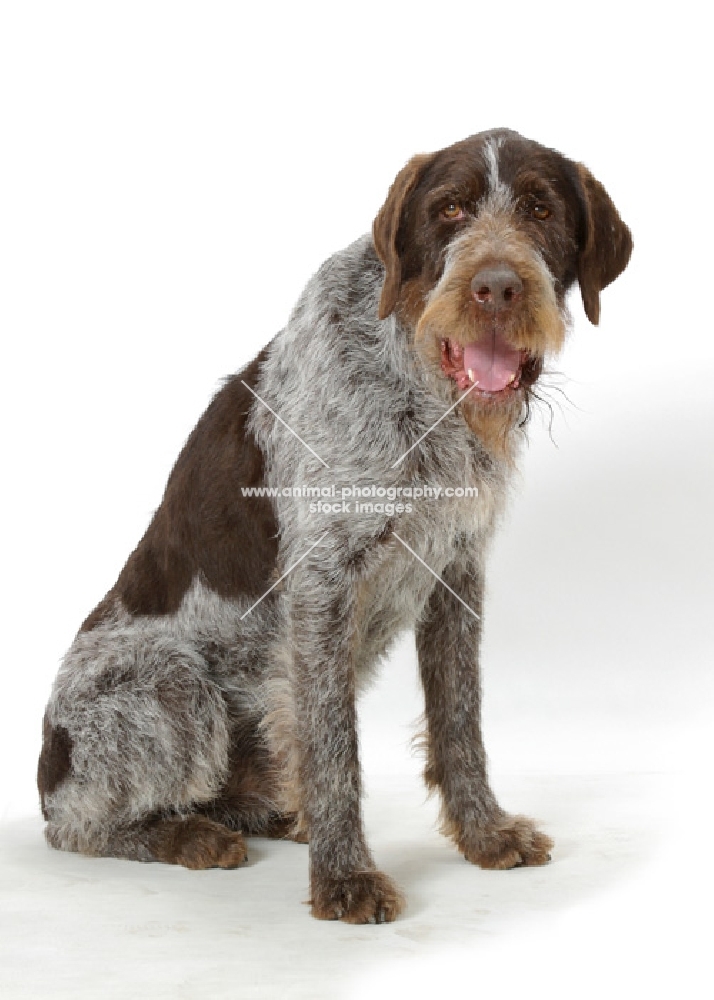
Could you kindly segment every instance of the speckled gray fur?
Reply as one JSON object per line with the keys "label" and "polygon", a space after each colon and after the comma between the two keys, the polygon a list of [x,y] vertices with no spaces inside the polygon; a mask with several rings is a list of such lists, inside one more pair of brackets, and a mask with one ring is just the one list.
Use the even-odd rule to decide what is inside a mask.
{"label": "speckled gray fur", "polygon": [[[437,582],[399,542],[385,539],[392,520],[400,535],[438,575],[462,548],[481,552],[504,498],[506,470],[486,455],[457,412],[450,415],[395,469],[393,464],[450,405],[446,389],[432,373],[422,368],[396,318],[374,320],[384,270],[367,236],[326,262],[308,285],[286,327],[271,343],[257,392],[329,464],[329,471],[256,400],[251,421],[267,460],[266,484],[406,485],[410,482],[479,486],[479,499],[422,500],[412,515],[310,515],[306,501],[278,498],[281,573],[325,533],[322,542],[287,578],[282,587],[240,620],[249,604],[223,600],[196,580],[176,615],[134,618],[119,606],[111,618],[89,632],[81,632],[64,659],[47,709],[52,725],[65,727],[73,740],[73,779],[64,782],[48,800],[48,837],[54,845],[101,854],[117,832],[158,809],[184,811],[215,796],[226,774],[231,720],[252,715],[256,722],[272,710],[271,693],[292,688],[295,656],[285,656],[285,647],[314,664],[330,642],[351,644],[352,654],[334,652],[353,664],[359,687],[399,633],[416,625]],[[296,636],[291,619],[332,622],[337,601],[342,621],[349,622],[355,581],[363,588],[361,621],[338,636],[321,636],[317,628]],[[405,427],[396,418],[408,400],[413,418]],[[324,782],[339,782],[325,763]],[[161,699],[168,688],[172,693],[168,708]]]}
{"label": "speckled gray fur", "polygon": [[[546,359],[561,350],[568,322],[565,293],[578,280],[587,317],[598,323],[601,291],[626,267],[632,237],[601,184],[584,166],[502,128],[414,158],[398,173],[371,232],[326,261],[307,285],[284,330],[216,396],[176,463],[161,507],[111,592],[86,621],[63,661],[47,709],[38,780],[49,843],[61,849],[202,867],[239,865],[246,851],[239,831],[309,839],[312,913],[357,923],[395,919],[404,904],[398,888],[374,865],[362,824],[356,699],[400,632],[414,630],[425,703],[425,782],[441,796],[442,826],[468,860],[490,869],[547,863],[551,841],[525,817],[504,814],[490,788],[480,727],[479,651],[486,553],[502,512],[523,435],[520,428]],[[342,490],[369,487],[388,492],[433,487],[472,491],[470,496],[372,496],[373,510],[356,509],[371,498],[349,496],[343,509]],[[333,489],[337,508],[321,513],[314,498],[282,494],[297,487]],[[272,499],[246,500],[242,484],[276,489]],[[490,345],[489,368],[478,368]]]}

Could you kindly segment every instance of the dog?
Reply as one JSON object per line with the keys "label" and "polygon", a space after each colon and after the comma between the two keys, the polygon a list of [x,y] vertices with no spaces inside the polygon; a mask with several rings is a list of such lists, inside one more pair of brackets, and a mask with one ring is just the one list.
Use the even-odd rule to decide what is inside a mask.
{"label": "dog", "polygon": [[400,889],[373,862],[361,819],[356,697],[400,633],[414,628],[425,703],[426,785],[440,794],[442,827],[468,861],[493,870],[548,862],[553,842],[526,817],[504,813],[490,788],[480,726],[479,652],[486,553],[507,495],[538,378],[563,345],[569,321],[565,295],[577,280],[588,320],[598,324],[601,292],[628,264],[633,240],[606,191],[585,166],[510,130],[500,129],[474,135],[434,154],[417,155],[397,174],[371,232],[327,260],[310,280],[283,330],[240,372],[226,381],[192,432],[171,473],[162,503],[109,593],[85,620],[61,664],[45,714],[37,780],[48,844],[69,851],[202,868],[239,866],[246,857],[245,835],[288,837],[309,843],[311,914],[352,923],[393,921],[405,905]]}

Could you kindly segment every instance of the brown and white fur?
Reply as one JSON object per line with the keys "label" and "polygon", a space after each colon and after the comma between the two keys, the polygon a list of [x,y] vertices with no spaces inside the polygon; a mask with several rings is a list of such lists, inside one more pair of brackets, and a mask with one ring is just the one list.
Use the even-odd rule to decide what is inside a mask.
{"label": "brown and white fur", "polygon": [[[110,592],[84,622],[63,661],[46,710],[38,779],[48,843],[63,850],[198,867],[235,867],[247,856],[243,833],[309,840],[312,914],[356,922],[394,920],[404,903],[400,891],[373,863],[361,819],[355,697],[402,630],[415,629],[425,706],[426,782],[441,795],[443,828],[469,861],[491,869],[546,863],[552,842],[525,817],[504,814],[489,786],[480,728],[479,644],[486,551],[504,503],[533,389],[548,358],[561,349],[568,322],[564,296],[577,279],[588,318],[598,323],[600,291],[626,267],[631,237],[605,190],[585,167],[508,130],[495,130],[413,159],[398,173],[372,231],[324,263],[306,287],[285,328],[215,396],[176,461],[160,507]],[[316,515],[307,500],[282,494],[283,488],[378,485],[386,489],[431,483],[477,489],[478,495],[409,503],[398,511],[386,503]],[[275,487],[276,496],[245,496],[246,487]]]}

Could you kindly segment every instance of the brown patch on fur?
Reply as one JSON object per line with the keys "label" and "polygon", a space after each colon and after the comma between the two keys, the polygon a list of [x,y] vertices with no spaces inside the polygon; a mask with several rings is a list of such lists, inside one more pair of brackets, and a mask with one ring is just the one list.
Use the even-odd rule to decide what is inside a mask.
{"label": "brown patch on fur", "polygon": [[242,371],[229,379],[212,401],[186,443],[170,475],[164,497],[140,543],[129,558],[113,588],[86,619],[81,630],[88,631],[107,618],[117,596],[132,615],[163,615],[175,612],[195,576],[200,573],[208,586],[223,598],[258,597],[268,589],[277,558],[277,521],[269,498],[243,496],[240,488],[264,485],[263,455],[245,424],[255,398],[242,382],[255,386],[267,347]]}
{"label": "brown patch on fur", "polygon": [[149,824],[147,830],[147,846],[157,861],[179,865],[195,870],[214,868],[235,868],[247,859],[246,845],[241,835],[210,819],[196,814],[183,818],[158,819]]}
{"label": "brown patch on fur", "polygon": [[403,894],[389,877],[379,871],[366,871],[338,877],[321,876],[312,880],[312,897],[310,901],[312,915],[318,919],[333,920],[337,919],[353,924],[392,922],[402,912],[404,905]]}
{"label": "brown patch on fur", "polygon": [[71,770],[72,740],[67,729],[61,726],[52,726],[46,714],[43,721],[43,744],[38,764],[37,783],[40,795],[42,812],[45,819],[49,819],[46,808],[46,797],[52,794],[55,790],[67,776]]}
{"label": "brown patch on fur", "polygon": [[82,632],[90,631],[103,622],[112,616],[116,599],[112,591],[110,591],[87,617],[82,624],[79,631]]}

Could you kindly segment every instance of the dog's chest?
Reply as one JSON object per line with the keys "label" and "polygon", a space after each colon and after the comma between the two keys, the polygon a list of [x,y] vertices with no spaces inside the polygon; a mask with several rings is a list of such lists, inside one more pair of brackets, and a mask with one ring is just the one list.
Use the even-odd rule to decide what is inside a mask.
{"label": "dog's chest", "polygon": [[[490,484],[480,479],[478,493],[471,496],[444,496],[445,486],[440,495],[411,500],[412,511],[394,517],[378,558],[360,582],[357,601],[358,629],[362,638],[362,661],[365,674],[377,658],[385,653],[392,641],[401,633],[416,626],[434,587],[443,586],[441,575],[449,563],[467,553],[478,563],[490,536],[501,497]],[[464,486],[451,489],[467,490],[468,480]]]}

